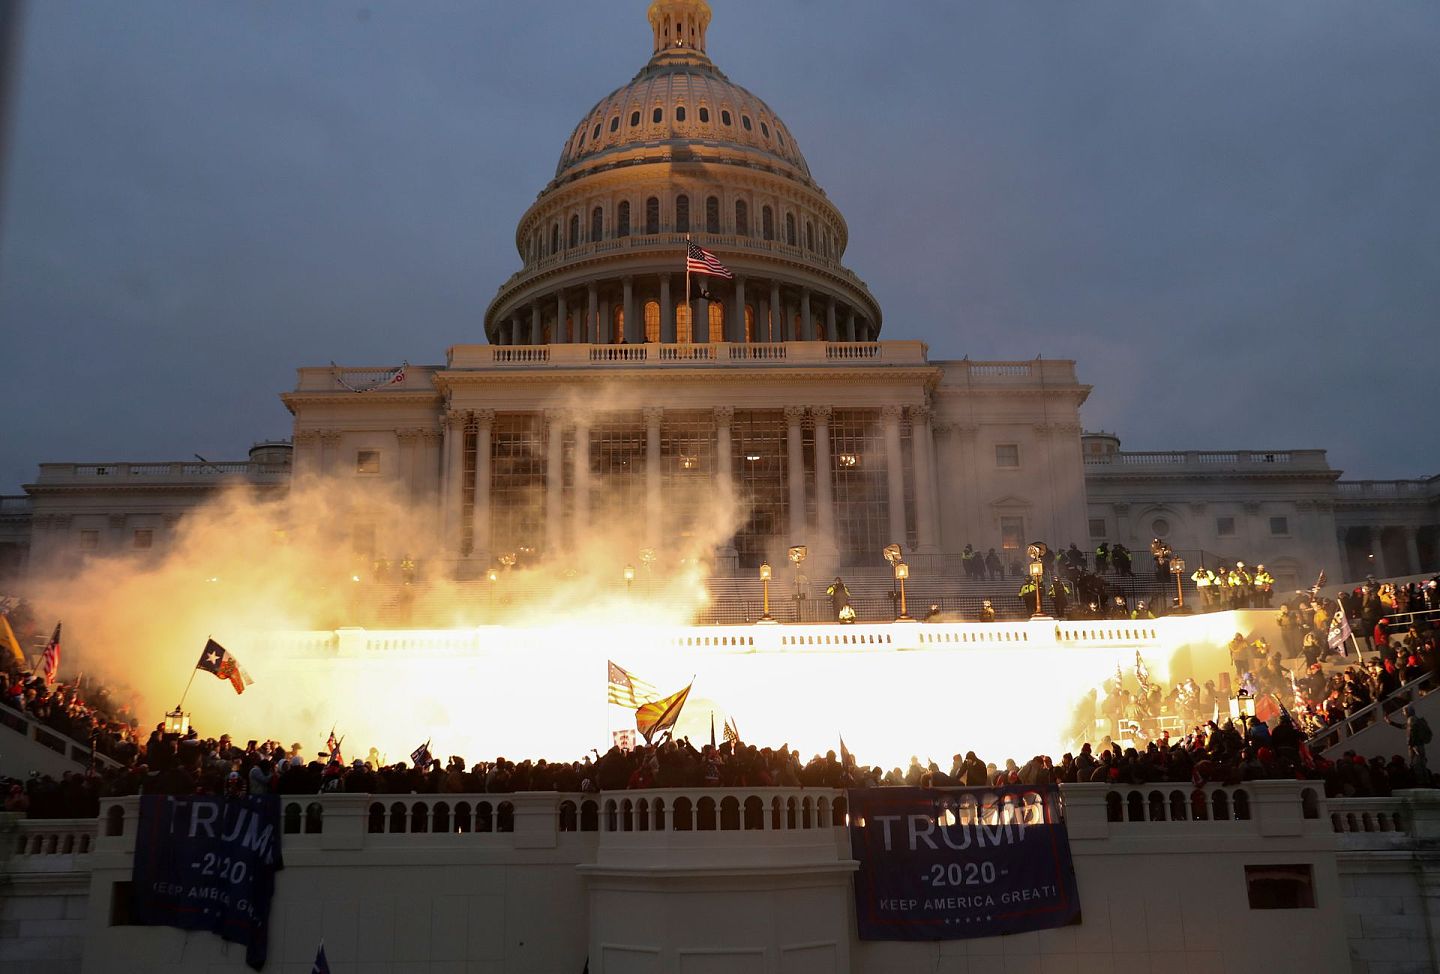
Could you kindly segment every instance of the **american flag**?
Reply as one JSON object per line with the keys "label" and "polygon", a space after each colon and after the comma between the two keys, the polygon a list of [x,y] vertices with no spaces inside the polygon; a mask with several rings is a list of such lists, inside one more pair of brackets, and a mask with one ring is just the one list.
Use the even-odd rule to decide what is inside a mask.
{"label": "american flag", "polygon": [[607,689],[609,702],[637,710],[641,705],[657,700],[659,695],[654,686],[636,677],[620,666],[612,661],[608,661],[608,680]]}
{"label": "american flag", "polygon": [[60,663],[61,651],[61,624],[57,623],[55,630],[42,655],[41,666],[42,675],[47,685],[51,685],[55,683]]}
{"label": "american flag", "polygon": [[737,726],[733,718],[727,718],[724,723],[723,736],[723,740],[727,743],[738,742],[740,739]]}
{"label": "american flag", "polygon": [[411,752],[411,757],[413,766],[422,770],[428,768],[432,760],[432,756],[430,750],[430,740],[427,741]]}
{"label": "american flag", "polygon": [[714,254],[692,242],[687,242],[688,249],[687,256],[687,270],[695,273],[718,276],[727,279],[733,279],[733,273],[716,258]]}

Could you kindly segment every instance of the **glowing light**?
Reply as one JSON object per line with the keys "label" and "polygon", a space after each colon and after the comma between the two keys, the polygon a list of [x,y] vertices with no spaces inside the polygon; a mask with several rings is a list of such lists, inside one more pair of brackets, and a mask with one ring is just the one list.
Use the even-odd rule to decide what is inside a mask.
{"label": "glowing light", "polygon": [[854,467],[858,465],[860,459],[857,455],[850,453],[843,453],[838,455],[837,460],[840,466],[845,467]]}

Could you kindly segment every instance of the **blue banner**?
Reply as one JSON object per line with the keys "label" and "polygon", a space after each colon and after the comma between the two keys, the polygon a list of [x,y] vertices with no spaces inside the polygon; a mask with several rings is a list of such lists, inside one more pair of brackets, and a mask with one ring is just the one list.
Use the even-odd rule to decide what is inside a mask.
{"label": "blue banner", "polygon": [[1014,786],[997,788],[881,788],[849,791],[851,851],[860,864],[855,877],[857,931],[861,940],[948,940],[1009,934],[1079,923],[1080,907],[1066,829],[1059,812],[1059,792],[1052,786]]}
{"label": "blue banner", "polygon": [[274,888],[274,873],[282,867],[280,806],[278,796],[222,797],[216,796],[142,796],[132,879],[132,912],[135,924],[172,926],[190,930],[210,930],[228,941],[245,944],[247,965],[258,971],[264,966],[267,948],[269,907]]}

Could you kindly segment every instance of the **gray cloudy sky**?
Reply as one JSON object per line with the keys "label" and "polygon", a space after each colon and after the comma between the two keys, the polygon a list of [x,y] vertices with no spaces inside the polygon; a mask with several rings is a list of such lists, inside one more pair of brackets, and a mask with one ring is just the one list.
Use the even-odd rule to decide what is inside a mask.
{"label": "gray cloudy sky", "polygon": [[[1433,414],[1440,285],[1440,4],[1415,0],[944,2],[716,0],[709,50],[724,71],[777,109],[852,229],[847,263],[869,283],[886,312],[885,337],[926,339],[935,358],[1073,357],[1095,390],[1083,413],[1088,427],[1118,430],[1128,449],[1324,448],[1349,477],[1412,477],[1440,472],[1440,434]],[[512,228],[552,172],[563,141],[593,102],[632,76],[650,52],[644,0],[297,2],[290,0],[44,0],[28,5],[0,243],[0,321],[7,376],[0,491],[13,492],[42,461],[241,457],[253,440],[288,435],[288,415],[277,399],[301,364],[440,362],[448,344],[482,340],[482,314],[497,285],[518,266]]]}

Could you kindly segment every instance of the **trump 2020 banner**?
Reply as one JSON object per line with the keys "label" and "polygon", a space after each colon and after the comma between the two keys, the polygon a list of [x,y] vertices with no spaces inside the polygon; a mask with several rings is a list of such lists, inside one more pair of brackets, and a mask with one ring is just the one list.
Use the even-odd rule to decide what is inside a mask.
{"label": "trump 2020 banner", "polygon": [[142,796],[132,881],[132,912],[136,924],[173,926],[189,930],[210,930],[228,941],[246,945],[246,963],[257,971],[263,967],[267,951],[268,915],[276,871],[282,868],[279,796],[216,797],[212,796]]}
{"label": "trump 2020 banner", "polygon": [[1066,828],[1058,812],[1059,793],[1052,787],[1013,786],[998,788],[882,788],[849,791],[850,832],[853,856],[860,863],[855,878],[857,928],[861,940],[948,940],[1018,933],[1080,922],[1080,908]]}

